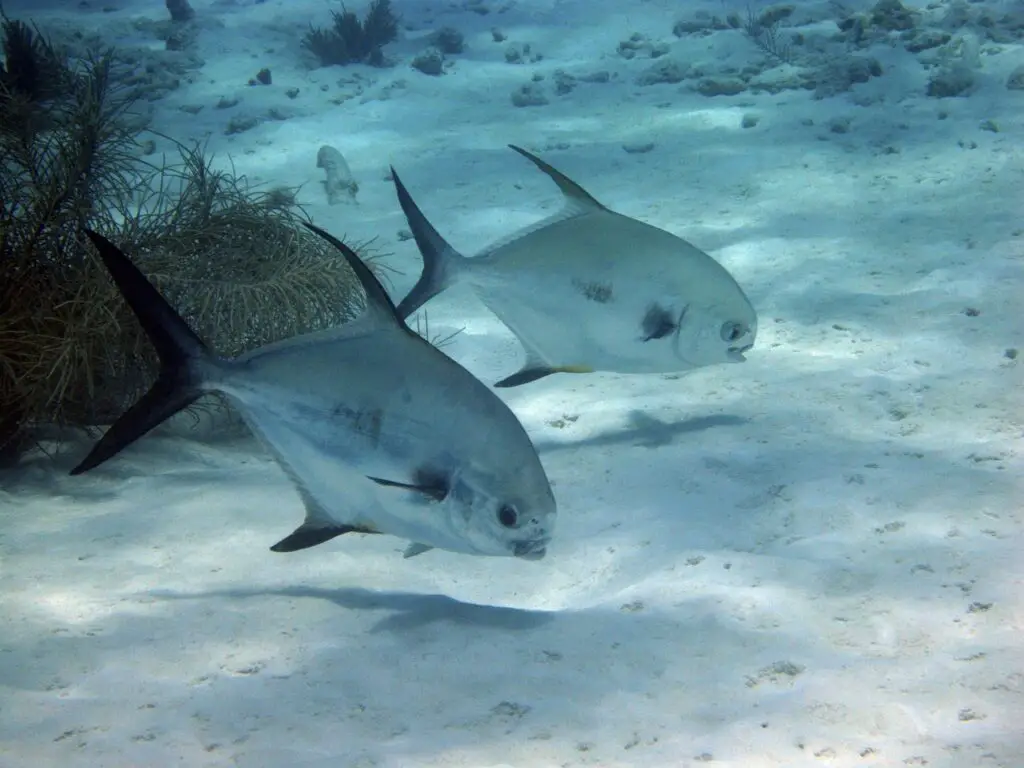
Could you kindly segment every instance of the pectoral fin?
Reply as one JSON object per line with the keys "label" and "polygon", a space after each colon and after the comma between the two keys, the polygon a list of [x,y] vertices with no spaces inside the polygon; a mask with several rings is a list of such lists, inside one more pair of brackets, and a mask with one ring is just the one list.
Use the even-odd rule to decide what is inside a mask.
{"label": "pectoral fin", "polygon": [[447,496],[449,491],[447,483],[442,482],[442,478],[424,478],[428,482],[416,483],[407,483],[369,476],[370,480],[382,486],[405,490],[421,494],[435,501],[443,501]]}

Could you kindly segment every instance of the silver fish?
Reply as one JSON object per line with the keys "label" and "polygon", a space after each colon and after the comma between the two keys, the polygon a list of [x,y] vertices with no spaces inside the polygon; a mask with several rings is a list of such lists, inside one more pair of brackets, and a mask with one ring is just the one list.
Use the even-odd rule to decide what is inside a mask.
{"label": "silver fish", "polygon": [[526,150],[510,145],[556,182],[565,199],[561,212],[493,245],[474,258],[465,258],[445,241],[420,210],[392,167],[398,197],[424,261],[423,273],[409,295],[399,304],[398,312],[404,319],[452,284],[464,282],[516,336],[525,350],[526,360],[520,371],[495,384],[500,387],[517,386],[557,372],[581,373],[599,371],[626,373],[679,372],[713,364],[744,361],[744,354],[753,346],[757,330],[757,314],[742,289],[723,266],[688,242],[665,231],[609,210],[568,177]]}
{"label": "silver fish", "polygon": [[349,532],[391,534],[411,541],[406,557],[434,547],[462,553],[539,559],[544,556],[556,522],[556,507],[549,482],[529,437],[508,407],[480,381],[408,328],[374,275],[348,247],[319,228],[306,225],[340,249],[366,293],[366,308],[350,324],[269,344],[234,359],[217,358],[122,252],[99,234],[86,230],[121,292],[159,353],[162,370],[150,390],[114,423],[71,474],[76,475],[96,467],[207,392],[220,392],[228,397],[296,486],[306,508],[305,522],[271,549],[278,552],[304,549]]}

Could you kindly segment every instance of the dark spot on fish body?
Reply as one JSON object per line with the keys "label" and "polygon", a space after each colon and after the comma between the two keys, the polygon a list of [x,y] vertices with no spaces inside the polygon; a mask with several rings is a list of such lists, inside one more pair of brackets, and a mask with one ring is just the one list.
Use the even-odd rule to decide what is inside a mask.
{"label": "dark spot on fish body", "polygon": [[413,474],[413,480],[414,484],[423,489],[429,489],[437,500],[444,500],[448,496],[451,489],[451,479],[448,472],[429,466],[421,466],[416,469]]}
{"label": "dark spot on fish body", "polygon": [[575,289],[588,300],[601,304],[608,303],[613,300],[613,286],[609,283],[602,283],[594,281],[586,281],[578,279],[573,279],[572,284]]}
{"label": "dark spot on fish body", "polygon": [[357,428],[366,433],[375,445],[379,443],[381,435],[383,420],[383,409],[374,409],[368,412],[364,412],[357,417]]}
{"label": "dark spot on fish body", "polygon": [[[641,322],[642,338],[644,342],[665,337],[675,332],[678,327],[676,316],[660,304],[652,303],[648,308]],[[679,318],[680,322],[685,312],[685,308]]]}
{"label": "dark spot on fish body", "polygon": [[341,419],[347,422],[353,430],[367,436],[375,445],[379,443],[383,424],[383,409],[377,408],[365,410],[354,409],[339,403],[331,412],[331,417],[335,419]]}

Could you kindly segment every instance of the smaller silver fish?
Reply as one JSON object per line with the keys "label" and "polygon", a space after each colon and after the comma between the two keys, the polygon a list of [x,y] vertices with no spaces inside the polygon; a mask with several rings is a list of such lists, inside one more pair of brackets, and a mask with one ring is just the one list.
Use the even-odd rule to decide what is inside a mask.
{"label": "smaller silver fish", "polygon": [[397,310],[404,319],[451,285],[464,282],[516,336],[525,350],[526,360],[520,371],[495,384],[499,387],[518,386],[557,372],[581,373],[599,371],[626,373],[680,372],[718,363],[742,362],[757,334],[757,315],[745,294],[729,272],[711,257],[679,237],[606,208],[571,179],[528,151],[509,145],[555,181],[565,198],[562,211],[492,246],[474,258],[465,258],[445,241],[420,210],[392,167],[398,198],[425,263],[421,277]]}
{"label": "smaller silver fish", "polygon": [[554,529],[556,508],[550,484],[529,437],[510,409],[487,386],[405,326],[380,282],[351,249],[322,230],[306,225],[334,245],[347,260],[365,292],[366,304],[361,315],[345,325],[268,344],[231,360],[216,356],[121,251],[96,232],[86,230],[113,279],[155,347],[161,362],[160,374],[148,392],[112,425],[71,475],[97,467],[205,393],[216,391],[225,394],[295,485],[306,511],[305,522],[271,549],[280,553],[301,550],[351,532],[388,534],[411,540],[406,557],[434,548],[476,555],[507,556],[536,560],[544,556]]}

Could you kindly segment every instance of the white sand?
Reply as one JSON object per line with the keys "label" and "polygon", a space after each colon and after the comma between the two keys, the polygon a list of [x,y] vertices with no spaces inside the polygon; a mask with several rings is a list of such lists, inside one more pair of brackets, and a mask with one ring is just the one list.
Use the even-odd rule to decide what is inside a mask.
{"label": "white sand", "polygon": [[[437,228],[468,253],[558,207],[555,187],[504,144],[534,148],[608,205],[684,236],[722,261],[748,291],[761,316],[760,337],[747,363],[678,376],[558,376],[502,393],[534,437],[560,500],[560,530],[546,560],[534,563],[434,553],[403,561],[404,540],[349,536],[291,556],[267,551],[302,519],[299,500],[277,467],[246,437],[202,442],[164,430],[84,477],[66,476],[89,442],[1,475],[0,765],[6,768],[57,766],[347,767],[504,766],[1024,766],[1024,569],[1021,366],[1004,351],[1021,345],[1024,236],[1024,93],[1004,88],[1006,73],[1024,61],[1020,45],[983,56],[977,91],[970,98],[926,99],[924,70],[899,47],[875,46],[887,74],[834,99],[815,100],[806,92],[709,98],[669,85],[638,87],[632,80],[651,61],[618,57],[615,45],[635,30],[670,43],[677,57],[744,64],[759,58],[740,33],[676,41],[670,30],[683,4],[666,0],[512,0],[506,12],[482,16],[446,3],[394,2],[420,29],[390,49],[404,62],[394,69],[305,69],[298,40],[307,23],[326,24],[328,5],[314,0],[227,5],[195,0],[203,19],[198,78],[154,104],[158,129],[183,141],[207,137],[218,162],[269,184],[305,184],[300,198],[321,226],[356,239],[379,236],[403,294],[420,264],[384,170],[392,162]],[[430,303],[432,329],[467,329],[445,350],[488,383],[517,369],[520,351],[512,336],[467,293],[457,290]],[[165,19],[162,2],[121,0],[115,13],[76,9],[77,3],[5,3],[9,15],[31,6],[42,23],[62,16],[119,44],[162,45],[127,26],[139,13]],[[619,76],[533,108],[513,109],[508,93],[531,76],[562,67],[576,74],[605,68]],[[407,66],[428,30],[448,23],[465,31],[469,48],[444,77],[427,77]],[[358,206],[327,206],[314,160],[325,142],[344,152],[361,187]],[[273,106],[294,115],[228,138],[222,131],[232,115],[261,115]],[[505,46],[528,41],[545,56],[537,65],[505,63]],[[340,81],[359,77],[364,96],[336,105]],[[262,65],[272,69],[272,87],[245,86]],[[626,154],[622,143],[654,141],[649,154]],[[834,115],[852,118],[846,135],[825,127]],[[242,98],[232,110],[213,108],[221,96]],[[745,112],[761,116],[756,128],[739,127]],[[182,104],[206,105],[195,118],[178,110]],[[510,36],[505,44],[490,41],[493,25]]]}

